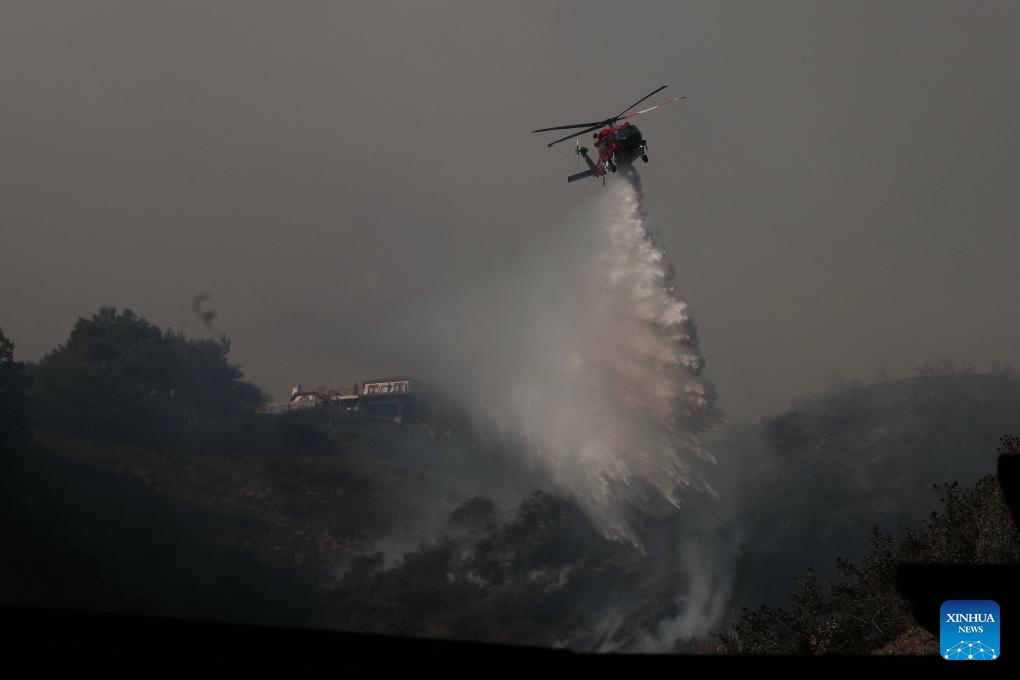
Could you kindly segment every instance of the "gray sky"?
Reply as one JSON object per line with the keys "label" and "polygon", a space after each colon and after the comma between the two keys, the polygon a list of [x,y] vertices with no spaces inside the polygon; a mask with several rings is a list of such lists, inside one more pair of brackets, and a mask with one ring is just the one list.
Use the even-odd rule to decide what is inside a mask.
{"label": "gray sky", "polygon": [[205,290],[248,375],[281,398],[292,384],[346,384],[375,375],[420,370],[375,340],[388,323],[424,297],[497,279],[536,247],[562,216],[604,190],[595,182],[566,185],[565,176],[577,169],[568,144],[546,149],[551,136],[528,134],[534,128],[609,116],[662,83],[672,83],[659,97],[686,95],[688,100],[637,119],[650,143],[651,164],[641,167],[650,217],[659,225],[681,289],[699,323],[702,349],[725,412],[736,417],[779,411],[795,395],[827,386],[834,371],[870,380],[879,364],[904,377],[920,361],[946,355],[972,361],[1020,360],[1020,3],[1012,2],[516,2],[54,2],[3,0],[0,14],[0,326],[16,343],[20,358],[35,359],[65,340],[76,319],[108,304],[131,308],[154,322],[199,336],[207,332],[190,310],[192,295]]}

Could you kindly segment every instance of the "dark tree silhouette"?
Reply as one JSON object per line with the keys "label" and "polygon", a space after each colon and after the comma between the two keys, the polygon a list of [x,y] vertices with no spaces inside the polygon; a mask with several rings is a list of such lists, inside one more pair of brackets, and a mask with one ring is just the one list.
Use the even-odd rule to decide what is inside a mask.
{"label": "dark tree silhouette", "polygon": [[168,330],[164,332],[130,310],[119,312],[113,307],[104,307],[89,319],[79,319],[65,344],[43,357],[35,371],[30,395],[43,425],[61,431],[90,436],[118,437],[129,436],[155,424],[193,422],[248,413],[264,404],[266,397],[257,387],[245,381],[240,367],[228,362],[229,342],[223,335],[217,340],[189,340],[182,334]]}
{"label": "dark tree silhouette", "polygon": [[13,446],[21,440],[27,430],[29,415],[29,406],[25,391],[31,381],[26,375],[23,363],[14,361],[14,344],[0,329],[0,450]]}

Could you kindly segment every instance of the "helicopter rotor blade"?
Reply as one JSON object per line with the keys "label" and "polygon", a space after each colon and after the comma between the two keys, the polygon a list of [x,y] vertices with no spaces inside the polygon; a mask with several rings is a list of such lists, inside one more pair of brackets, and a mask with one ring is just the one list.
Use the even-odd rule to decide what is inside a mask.
{"label": "helicopter rotor blade", "polygon": [[562,130],[585,127],[592,126],[601,126],[607,123],[605,120],[600,122],[589,122],[581,124],[574,124],[558,126],[533,130],[532,133],[558,130]]}
{"label": "helicopter rotor blade", "polygon": [[577,137],[583,134],[597,130],[603,127],[605,123],[599,123],[585,130],[580,131],[556,140],[547,144],[547,147],[551,147],[555,144]]}
{"label": "helicopter rotor blade", "polygon": [[544,132],[558,130],[571,130],[579,128],[586,128],[548,143],[548,147],[610,125],[621,119],[628,118],[648,112],[665,105],[686,98],[678,97],[651,107],[634,112],[629,112],[634,108],[652,96],[670,85],[666,84],[659,87],[630,106],[617,116],[596,122],[563,125],[532,130],[532,133]]}
{"label": "helicopter rotor blade", "polygon": [[666,84],[658,88],[647,95],[643,97],[633,104],[625,109],[619,115],[612,119],[614,121],[624,117],[624,113],[625,114],[632,109],[655,94],[669,86],[670,85]]}
{"label": "helicopter rotor blade", "polygon": [[638,115],[646,113],[669,104],[687,98],[684,96],[680,96],[668,101],[662,102],[651,107],[637,111],[628,113],[620,117],[620,119],[626,119]]}

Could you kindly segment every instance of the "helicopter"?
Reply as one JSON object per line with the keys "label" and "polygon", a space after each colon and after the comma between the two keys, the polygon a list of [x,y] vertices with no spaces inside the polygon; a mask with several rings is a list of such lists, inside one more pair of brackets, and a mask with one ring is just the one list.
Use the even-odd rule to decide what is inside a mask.
{"label": "helicopter", "polygon": [[640,157],[643,162],[648,163],[648,145],[639,129],[629,122],[617,123],[619,121],[652,111],[666,105],[686,98],[681,96],[635,112],[631,110],[668,86],[668,84],[658,88],[628,107],[619,115],[599,121],[550,127],[533,130],[532,133],[581,128],[585,129],[548,143],[547,147],[598,130],[593,136],[593,143],[599,154],[598,163],[592,160],[586,147],[581,146],[579,138],[575,144],[575,154],[587,164],[588,170],[568,176],[568,183],[589,177],[602,177],[604,185],[607,172],[615,173],[620,165],[630,164]]}

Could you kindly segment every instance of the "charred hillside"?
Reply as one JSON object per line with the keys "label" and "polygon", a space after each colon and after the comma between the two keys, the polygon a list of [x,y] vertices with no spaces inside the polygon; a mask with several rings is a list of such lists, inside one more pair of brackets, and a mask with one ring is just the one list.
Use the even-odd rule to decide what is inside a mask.
{"label": "charred hillside", "polygon": [[1020,381],[1011,375],[949,374],[846,387],[806,401],[794,408],[751,427],[726,431],[713,444],[720,463],[720,477],[729,483],[722,493],[736,500],[735,510],[746,536],[738,601],[750,604],[784,599],[793,578],[806,567],[815,567],[823,580],[835,574],[836,558],[859,559],[870,549],[871,527],[875,525],[897,536],[930,513],[940,502],[935,486],[954,481],[966,487],[995,470],[999,436],[1020,429]]}
{"label": "charred hillside", "polygon": [[[722,621],[728,607],[784,601],[794,578],[812,566],[824,580],[836,573],[836,558],[858,561],[869,552],[873,524],[896,535],[940,506],[932,485],[955,481],[966,487],[993,470],[1000,435],[1019,429],[1020,383],[1010,375],[934,375],[835,390],[749,428],[730,428],[706,443],[719,462],[704,469],[721,498],[689,494],[680,508],[649,501],[625,518],[642,547],[606,537],[586,506],[529,465],[519,440],[475,431],[439,432],[422,423],[399,424],[362,413],[313,408],[278,414],[259,413],[260,397],[227,358],[228,343],[195,342],[156,329],[137,317],[108,310],[79,323],[68,342],[26,373],[7,351],[2,378],[18,407],[0,444],[0,525],[9,541],[0,564],[0,601],[7,603],[470,639],[594,650],[661,651]],[[891,639],[846,642],[845,648],[889,644]],[[621,444],[640,452],[640,440],[621,439]]]}

